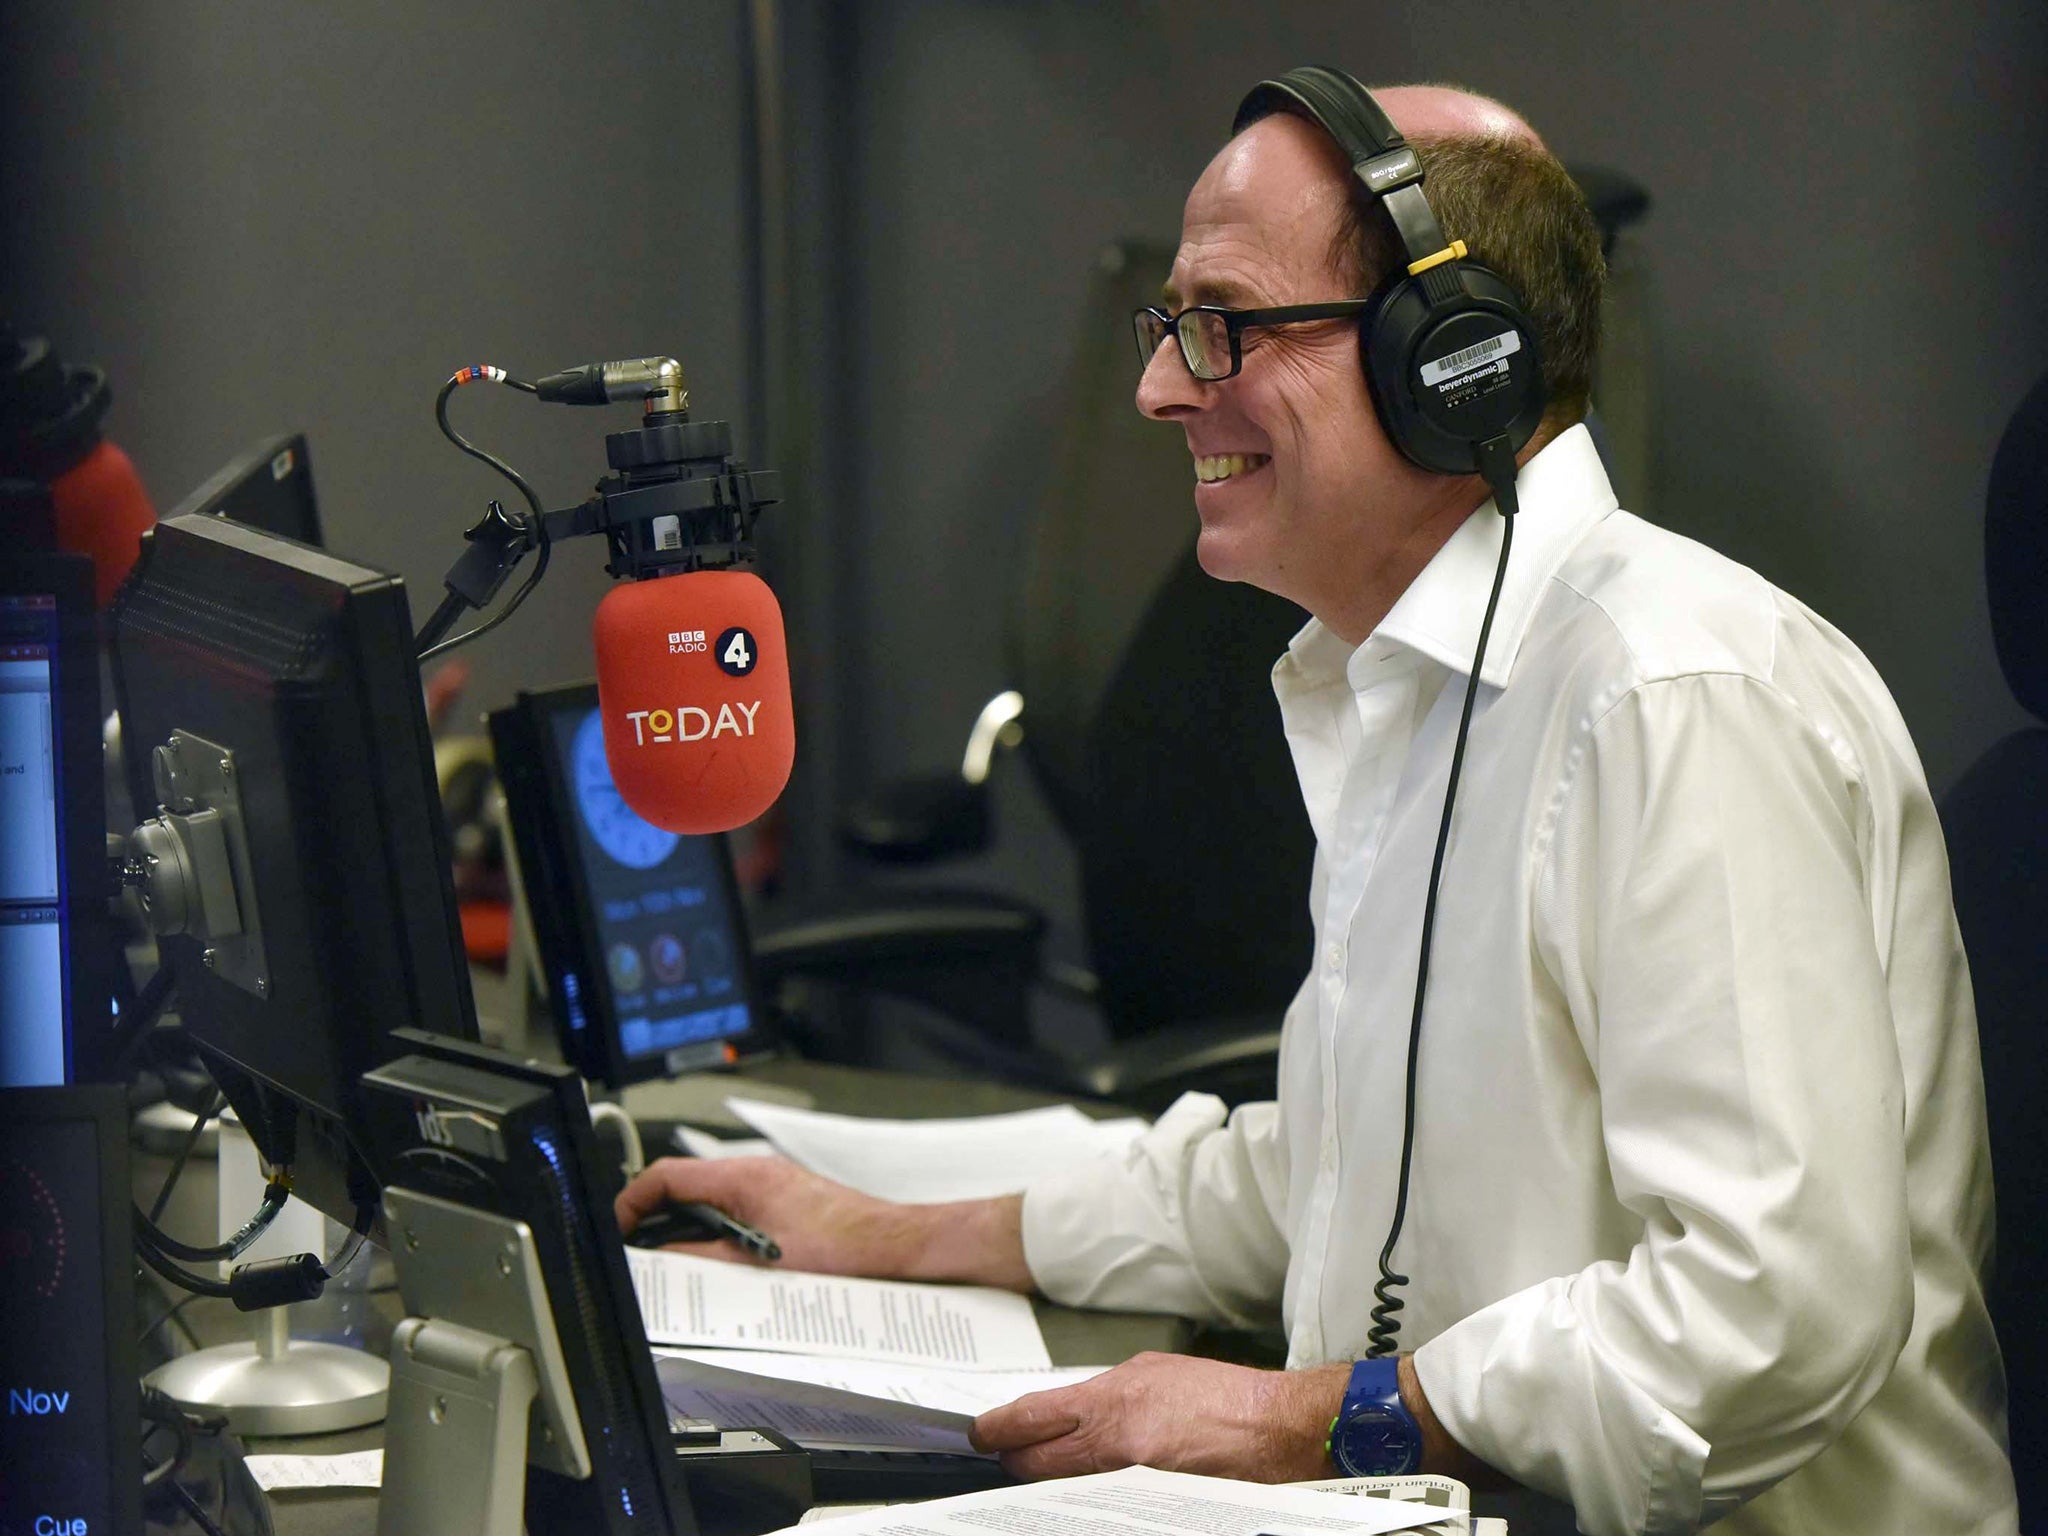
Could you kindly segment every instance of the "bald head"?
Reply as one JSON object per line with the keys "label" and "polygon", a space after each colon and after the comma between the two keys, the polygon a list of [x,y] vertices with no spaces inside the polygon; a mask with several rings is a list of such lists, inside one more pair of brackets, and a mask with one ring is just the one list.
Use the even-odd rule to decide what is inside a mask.
{"label": "bald head", "polygon": [[[1584,411],[1598,339],[1598,313],[1604,270],[1598,232],[1577,186],[1525,118],[1498,100],[1444,83],[1373,87],[1372,97],[1416,152],[1424,171],[1426,198],[1446,239],[1464,241],[1474,262],[1502,276],[1537,325],[1548,393],[1559,421],[1567,424]],[[1348,290],[1365,296],[1406,258],[1400,236],[1379,200],[1359,181],[1334,137],[1299,110],[1267,98],[1267,112],[1226,145],[1205,177],[1249,176],[1253,147],[1282,148],[1297,188],[1291,209],[1331,230],[1329,266]],[[1295,238],[1301,231],[1275,232],[1275,238]]]}
{"label": "bald head", "polygon": [[1372,87],[1372,95],[1404,137],[1409,139],[1492,138],[1518,141],[1540,150],[1546,147],[1527,121],[1504,104],[1473,92],[1445,85],[1423,84]]}

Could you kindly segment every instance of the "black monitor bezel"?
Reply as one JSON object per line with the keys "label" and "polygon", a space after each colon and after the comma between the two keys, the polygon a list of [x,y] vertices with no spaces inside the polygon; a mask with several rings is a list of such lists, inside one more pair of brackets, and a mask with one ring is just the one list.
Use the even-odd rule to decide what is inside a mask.
{"label": "black monitor bezel", "polygon": [[[16,554],[0,562],[0,596],[47,596],[54,599],[59,641],[52,674],[52,696],[60,755],[59,772],[63,826],[59,849],[66,889],[62,901],[67,927],[64,961],[66,970],[65,1066],[67,1083],[98,1081],[111,1076],[115,946],[105,906],[107,895],[105,779],[94,568],[89,556],[60,553]],[[102,999],[101,1026],[97,1031],[80,1030],[86,1000]]]}
{"label": "black monitor bezel", "polygon": [[[177,506],[169,516],[204,515],[225,518],[314,547],[325,546],[313,479],[309,444],[304,433],[286,433],[263,439],[230,461]],[[292,454],[292,473],[297,479],[300,518],[294,528],[275,527],[272,522],[243,516],[237,509],[252,488],[263,488],[265,475],[276,482],[275,464],[279,454]]]}
{"label": "black monitor bezel", "polygon": [[[514,1149],[507,1145],[487,1177],[494,1213],[525,1222],[534,1233],[558,1338],[586,1436],[594,1439],[618,1426],[632,1433],[619,1452],[630,1460],[637,1446],[665,1504],[668,1536],[695,1536],[697,1521],[668,1425],[668,1414],[612,1205],[618,1181],[604,1177],[585,1084],[574,1068],[520,1058],[492,1046],[399,1030],[393,1038],[414,1053],[389,1065],[393,1075],[419,1081],[418,1059],[515,1083],[546,1095],[550,1116],[567,1138],[567,1160],[581,1226],[569,1231],[538,1178],[522,1178]],[[426,1103],[414,1087],[400,1093],[388,1084],[370,1084],[364,1094],[370,1134],[380,1144],[390,1184],[471,1204],[467,1190],[487,1159],[424,1140],[419,1128]],[[585,1485],[528,1465],[526,1517],[529,1529],[598,1529]],[[631,1400],[623,1425],[603,1417],[601,1376],[619,1371]],[[595,1275],[573,1268],[578,1254],[559,1251],[563,1239],[597,1265]],[[451,1105],[474,1109],[476,1099],[451,1080]],[[612,1523],[608,1488],[599,1487],[605,1526]]]}
{"label": "black monitor bezel", "polygon": [[[575,833],[573,794],[556,749],[550,722],[558,713],[596,709],[599,691],[593,681],[518,692],[513,703],[489,716],[498,776],[506,797],[508,820],[520,866],[521,880],[563,1056],[588,1078],[614,1089],[670,1076],[666,1054],[631,1057],[620,1046],[618,1010],[597,927],[593,894]],[[735,939],[735,981],[749,1017],[748,1031],[728,1041],[737,1057],[768,1051],[774,1044],[754,981],[748,921],[725,833],[714,833],[717,866]],[[595,1024],[580,1040],[566,1015],[564,977],[576,973]]]}
{"label": "black monitor bezel", "polygon": [[108,1429],[106,1451],[108,1468],[131,1468],[131,1476],[113,1478],[109,1501],[117,1536],[140,1536],[143,1526],[139,1360],[127,1095],[120,1086],[100,1084],[56,1087],[0,1089],[0,1109],[11,1125],[28,1126],[90,1121],[95,1128],[99,1159],[99,1206]]}
{"label": "black monitor bezel", "polygon": [[[204,515],[180,515],[153,528],[112,612],[110,636],[131,793],[140,815],[155,804],[150,755],[159,726],[211,728],[138,684],[137,675],[163,688],[194,687],[190,650],[206,643],[196,628],[176,640],[134,611],[180,598],[184,561],[205,567],[208,625],[266,631],[259,617],[226,608],[216,588],[233,592],[292,581],[331,595],[334,643],[347,651],[347,686],[320,696],[322,710],[347,709],[363,759],[342,766],[388,826],[404,823],[375,864],[353,865],[335,878],[374,892],[368,902],[387,914],[377,935],[390,952],[384,988],[403,996],[407,1008],[386,1013],[358,1005],[355,1017],[375,1037],[331,1044],[332,1063],[318,1061],[301,1039],[272,1044],[293,1002],[282,984],[256,999],[207,967],[202,946],[187,933],[158,938],[160,961],[171,969],[184,1038],[196,1048],[268,1162],[293,1164],[295,1195],[347,1224],[374,1196],[375,1173],[356,1129],[354,1110],[361,1072],[398,1054],[389,1037],[399,1026],[427,1022],[461,1040],[480,1037],[453,886],[451,841],[440,798],[402,578],[236,521]],[[273,976],[349,973],[325,928],[320,940],[270,957]],[[313,899],[313,867],[296,820],[289,854],[275,853],[278,868],[300,877],[282,900]],[[217,656],[212,660],[224,691],[230,674],[252,690],[265,679]],[[282,684],[271,678],[267,720],[282,732]],[[218,692],[205,701],[224,710],[249,710],[246,692],[227,705]],[[329,1001],[322,1017],[339,1021],[343,1005]],[[245,764],[241,785],[247,794],[253,776]],[[299,1036],[313,1026],[294,1017]]]}

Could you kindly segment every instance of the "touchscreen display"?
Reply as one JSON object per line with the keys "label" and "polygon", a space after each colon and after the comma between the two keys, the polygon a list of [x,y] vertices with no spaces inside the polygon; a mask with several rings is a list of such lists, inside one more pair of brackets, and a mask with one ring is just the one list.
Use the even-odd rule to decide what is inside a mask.
{"label": "touchscreen display", "polygon": [[605,969],[622,1053],[631,1062],[728,1041],[747,1033],[752,1022],[741,980],[741,932],[729,901],[725,846],[718,836],[684,836],[652,826],[621,799],[606,762],[600,716],[594,707],[556,710],[549,722],[564,781],[569,787],[577,847],[588,888],[599,953],[591,958]]}

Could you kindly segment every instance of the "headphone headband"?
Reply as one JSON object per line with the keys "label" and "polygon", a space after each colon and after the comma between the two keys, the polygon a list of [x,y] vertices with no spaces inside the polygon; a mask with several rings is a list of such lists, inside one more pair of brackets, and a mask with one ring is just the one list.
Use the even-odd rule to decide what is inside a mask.
{"label": "headphone headband", "polygon": [[1530,439],[1543,417],[1544,391],[1538,334],[1510,285],[1468,257],[1463,242],[1448,242],[1424,194],[1422,161],[1367,89],[1343,70],[1307,65],[1259,83],[1239,102],[1233,134],[1275,111],[1305,117],[1322,127],[1344,151],[1360,184],[1385,208],[1405,251],[1405,261],[1381,283],[1376,304],[1361,320],[1362,359],[1377,414],[1391,441],[1412,461],[1439,473],[1468,474],[1504,457],[1512,477],[1512,455]]}
{"label": "headphone headband", "polygon": [[1276,111],[1309,118],[1330,134],[1349,159],[1359,182],[1385,206],[1404,248],[1411,272],[1441,259],[1449,244],[1421,189],[1424,173],[1420,160],[1365,86],[1347,73],[1325,66],[1301,66],[1257,85],[1242,99],[1233,122],[1233,135]]}
{"label": "headphone headband", "polygon": [[1241,101],[1233,126],[1233,134],[1249,126],[1252,121],[1276,111],[1304,112],[1329,130],[1356,162],[1402,148],[1406,142],[1363,84],[1345,72],[1323,66],[1301,66],[1254,86]]}

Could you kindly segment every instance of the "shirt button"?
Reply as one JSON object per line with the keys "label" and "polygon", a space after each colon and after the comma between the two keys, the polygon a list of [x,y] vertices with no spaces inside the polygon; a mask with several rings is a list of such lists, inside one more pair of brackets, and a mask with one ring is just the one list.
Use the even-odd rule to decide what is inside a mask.
{"label": "shirt button", "polygon": [[1333,942],[1326,946],[1325,955],[1325,961],[1328,968],[1333,971],[1340,971],[1344,968],[1346,954],[1345,947],[1341,943]]}

